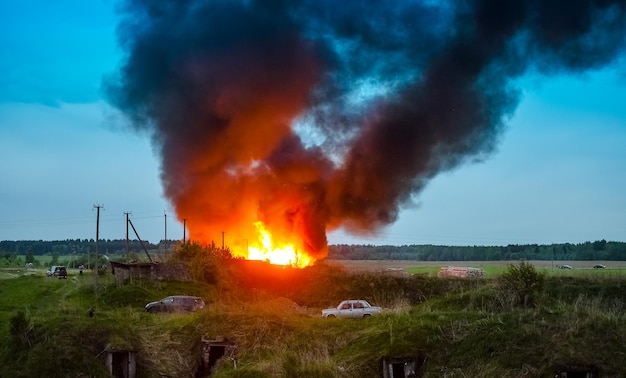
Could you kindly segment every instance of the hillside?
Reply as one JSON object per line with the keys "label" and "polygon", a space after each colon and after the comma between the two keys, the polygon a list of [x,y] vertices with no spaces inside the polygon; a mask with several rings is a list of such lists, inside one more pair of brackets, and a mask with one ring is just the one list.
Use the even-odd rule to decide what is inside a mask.
{"label": "hillside", "polygon": [[[117,286],[109,271],[98,278],[97,285],[91,273],[81,276],[70,270],[69,280],[49,279],[41,270],[6,273],[0,281],[0,302],[1,376],[24,377],[110,376],[104,366],[106,353],[129,350],[136,354],[136,377],[190,377],[207,375],[201,365],[203,339],[225,344],[232,353],[214,364],[212,377],[382,377],[382,362],[390,362],[387,374],[399,374],[398,361],[411,363],[421,377],[547,377],[559,372],[589,372],[602,377],[626,376],[623,347],[626,341],[625,290],[623,277],[599,273],[593,276],[547,275],[528,264],[512,265],[499,276],[476,279],[442,279],[427,275],[393,275],[365,272],[351,273],[340,267],[321,264],[301,270],[202,256],[203,268],[192,268],[193,281],[161,281],[135,280]],[[385,309],[383,315],[361,320],[321,319],[321,310],[347,298],[363,298]],[[146,303],[173,294],[200,295],[208,305],[204,310],[188,314],[148,314],[142,309]],[[212,283],[198,278],[211,271]]]}

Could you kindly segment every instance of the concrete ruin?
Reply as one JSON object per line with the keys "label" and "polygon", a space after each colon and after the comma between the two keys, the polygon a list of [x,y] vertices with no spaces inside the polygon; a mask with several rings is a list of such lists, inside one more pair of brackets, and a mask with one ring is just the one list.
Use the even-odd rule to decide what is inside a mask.
{"label": "concrete ruin", "polygon": [[554,378],[595,378],[599,377],[599,369],[594,366],[570,365],[564,365],[558,366],[555,370]]}
{"label": "concrete ruin", "polygon": [[479,268],[467,267],[462,267],[448,266],[446,267],[441,267],[438,273],[438,277],[456,277],[465,278],[476,277],[480,277],[484,276],[484,270]]}
{"label": "concrete ruin", "polygon": [[128,280],[130,283],[134,279],[171,280],[190,281],[191,277],[188,267],[183,264],[161,263],[129,263],[111,262],[112,273],[115,277],[115,283],[119,286]]}
{"label": "concrete ruin", "polygon": [[415,356],[388,356],[381,358],[380,365],[382,374],[381,375],[382,378],[416,378],[422,376],[421,372],[426,360],[425,356],[419,355]]}
{"label": "concrete ruin", "polygon": [[104,362],[109,373],[112,377],[119,378],[136,378],[137,355],[137,351],[110,349],[106,349],[104,352],[105,361]]}
{"label": "concrete ruin", "polygon": [[235,356],[236,346],[222,337],[218,337],[214,339],[208,339],[202,338],[201,342],[202,348],[202,360],[197,373],[196,376],[203,377],[210,375],[219,360],[226,359],[232,361],[234,367],[236,368],[236,361]]}

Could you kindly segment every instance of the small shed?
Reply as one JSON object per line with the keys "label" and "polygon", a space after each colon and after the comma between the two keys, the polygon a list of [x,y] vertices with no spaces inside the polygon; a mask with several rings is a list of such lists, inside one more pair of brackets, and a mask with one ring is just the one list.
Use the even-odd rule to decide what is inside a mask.
{"label": "small shed", "polygon": [[179,280],[186,281],[191,280],[190,272],[187,266],[183,264],[163,263],[131,263],[111,262],[112,272],[115,277],[115,281],[118,286],[122,285],[126,280],[141,279],[166,280]]}

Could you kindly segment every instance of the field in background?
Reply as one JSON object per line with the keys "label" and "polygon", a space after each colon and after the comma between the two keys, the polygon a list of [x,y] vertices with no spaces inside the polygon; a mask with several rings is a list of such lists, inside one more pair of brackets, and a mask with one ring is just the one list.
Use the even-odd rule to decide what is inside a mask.
{"label": "field in background", "polygon": [[[327,264],[342,266],[352,272],[407,272],[411,274],[421,274],[436,275],[441,267],[450,266],[482,268],[487,276],[499,275],[507,269],[508,265],[514,264],[518,264],[522,261],[424,261],[402,260],[326,260]],[[592,275],[621,275],[626,276],[626,261],[558,261],[532,260],[526,262],[534,265],[537,269],[542,270],[549,274],[560,275],[583,275],[587,274]],[[606,269],[592,269],[595,264],[602,264],[606,266]],[[571,265],[574,269],[570,270],[557,268],[562,265]]]}
{"label": "field in background", "polygon": [[[450,266],[482,268],[487,276],[496,276],[504,272],[510,264],[518,264],[522,261],[426,261],[404,260],[324,260],[328,265],[339,265],[351,272],[406,272],[412,274],[436,275],[441,267]],[[540,260],[530,260],[525,262],[533,264],[536,268],[544,271],[548,274],[561,275],[617,275],[626,276],[626,261],[562,261]],[[69,275],[78,274],[78,267],[66,262],[72,261],[75,256],[64,255],[58,257],[59,265],[67,264]],[[51,256],[35,256],[43,273],[50,265]],[[604,264],[607,269],[592,269],[595,264]],[[562,265],[571,265],[574,269],[570,270],[557,268]],[[4,268],[0,273],[0,278],[8,278],[12,276],[9,272],[8,277],[1,277],[7,273]],[[10,268],[9,271],[15,268]]]}
{"label": "field in background", "polygon": [[[423,377],[502,377],[517,378],[561,376],[560,371],[570,365],[597,367],[603,376],[626,377],[623,361],[623,347],[626,343],[626,295],[623,290],[626,262],[567,262],[529,261],[550,275],[538,306],[529,307],[518,303],[519,297],[498,285],[495,279],[462,280],[432,278],[443,265],[470,266],[486,269],[487,277],[495,277],[516,261],[325,261],[355,272],[397,271],[400,275],[359,274],[353,277],[341,270],[320,266],[291,275],[281,268],[271,269],[272,275],[251,276],[252,269],[218,270],[221,280],[215,285],[197,281],[161,281],[137,280],[118,287],[110,270],[96,280],[89,269],[82,276],[70,268],[68,280],[45,277],[45,269],[10,268],[0,271],[0,285],[0,376],[40,376],[43,366],[52,367],[63,376],[111,377],[104,369],[105,350],[138,350],[138,376],[194,377],[201,350],[199,343],[202,339],[228,340],[236,346],[237,370],[230,359],[224,359],[213,376],[217,378],[278,377],[340,378],[381,376],[381,356],[412,356],[424,350],[428,359]],[[387,309],[383,315],[360,321],[321,318],[321,309],[343,298],[364,298]],[[149,314],[143,309],[146,303],[173,294],[201,295],[207,304],[205,310],[190,314]],[[574,266],[574,270],[562,270],[555,267],[565,263]],[[609,269],[591,269],[595,263],[604,263]],[[407,272],[424,274],[406,279]]]}

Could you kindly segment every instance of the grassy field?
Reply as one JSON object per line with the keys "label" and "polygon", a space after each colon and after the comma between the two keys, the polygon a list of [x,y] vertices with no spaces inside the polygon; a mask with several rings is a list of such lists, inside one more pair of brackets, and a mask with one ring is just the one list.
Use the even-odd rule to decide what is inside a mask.
{"label": "grassy field", "polygon": [[[198,368],[201,338],[223,339],[236,346],[235,360],[226,359],[217,364],[211,377],[224,378],[266,377],[321,378],[381,377],[380,365],[382,356],[422,356],[427,361],[421,369],[422,377],[553,377],[558,372],[581,368],[598,371],[600,377],[626,376],[626,368],[623,363],[623,347],[626,343],[626,280],[619,274],[626,266],[606,261],[607,270],[584,269],[591,263],[566,262],[576,268],[572,270],[552,269],[551,262],[531,262],[538,273],[546,273],[546,280],[531,305],[523,305],[499,280],[507,271],[509,262],[328,261],[326,266],[294,271],[274,268],[265,275],[260,272],[256,280],[235,270],[219,273],[220,279],[211,284],[194,281],[136,281],[118,286],[110,273],[98,277],[98,286],[89,271],[81,277],[74,269],[67,280],[45,277],[45,269],[29,270],[21,269],[3,270],[0,282],[0,376],[23,377],[39,376],[56,377],[77,376],[110,377],[103,365],[103,350],[131,349],[138,352],[137,377],[193,377]],[[320,310],[343,298],[363,298],[385,308],[383,316],[357,321],[321,319]],[[208,306],[204,310],[191,314],[148,314],[143,309],[145,303],[174,294],[202,295]],[[440,267],[449,265],[480,267],[487,272],[485,280],[441,279],[434,276]],[[96,309],[92,318],[87,314],[90,308]]]}
{"label": "grassy field", "polygon": [[[452,266],[482,268],[487,276],[497,276],[505,271],[510,264],[519,264],[519,261],[422,261],[400,260],[327,260],[327,263],[341,266],[352,272],[384,272],[403,271],[413,274],[419,274],[436,275],[441,267]],[[552,275],[569,276],[590,275],[626,275],[626,261],[556,261],[535,260],[527,261],[539,270]],[[592,269],[595,264],[604,264],[607,269]],[[559,269],[561,265],[572,265],[573,270]]]}

